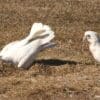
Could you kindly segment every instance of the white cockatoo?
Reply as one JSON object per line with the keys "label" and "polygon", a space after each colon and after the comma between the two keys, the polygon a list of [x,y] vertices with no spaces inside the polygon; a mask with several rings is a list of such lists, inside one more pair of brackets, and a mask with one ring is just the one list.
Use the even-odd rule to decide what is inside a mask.
{"label": "white cockatoo", "polygon": [[89,43],[89,49],[93,56],[96,61],[100,62],[100,38],[98,33],[93,31],[86,31],[84,35],[83,40],[87,39],[87,40]]}
{"label": "white cockatoo", "polygon": [[41,23],[34,23],[32,27],[29,35],[24,39],[17,41],[12,42],[6,45],[0,52],[0,59],[7,62],[10,62],[16,65],[20,68],[29,68],[34,61],[38,53],[43,50],[47,48],[51,47],[55,45],[56,44],[50,41],[55,37],[54,33],[48,25],[44,25]]}

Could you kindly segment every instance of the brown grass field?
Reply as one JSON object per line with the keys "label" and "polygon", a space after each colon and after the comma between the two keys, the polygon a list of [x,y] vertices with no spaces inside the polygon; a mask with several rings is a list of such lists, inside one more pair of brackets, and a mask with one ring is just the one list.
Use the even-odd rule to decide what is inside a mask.
{"label": "brown grass field", "polygon": [[36,22],[41,22],[50,25],[55,32],[56,37],[54,40],[57,44],[54,48],[45,50],[39,54],[36,60],[32,66],[29,70],[24,70],[18,69],[11,65],[4,63],[0,65],[0,100],[100,100],[100,64],[96,63],[88,49],[88,45],[87,44],[83,46],[82,39],[84,32],[88,30],[92,30],[100,33],[100,0],[0,0],[0,48],[3,48],[4,45],[10,42],[15,40],[19,40],[25,37],[29,32],[33,23]]}

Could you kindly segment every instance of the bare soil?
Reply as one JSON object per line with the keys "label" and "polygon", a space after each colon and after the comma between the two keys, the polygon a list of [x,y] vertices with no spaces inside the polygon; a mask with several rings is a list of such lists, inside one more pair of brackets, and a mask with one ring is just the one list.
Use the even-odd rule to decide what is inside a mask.
{"label": "bare soil", "polygon": [[0,0],[0,48],[3,48],[4,45],[10,42],[15,40],[19,40],[25,37],[29,32],[33,23],[36,22],[41,22],[50,25],[55,32],[56,37],[54,41],[57,43],[56,47],[44,51],[40,53],[30,69],[28,70],[22,70],[15,67],[7,63],[0,64],[0,100],[100,100],[100,64],[96,63],[88,49],[88,46],[86,45],[83,46],[82,39],[85,31],[90,30],[96,31],[100,33],[100,0]]}

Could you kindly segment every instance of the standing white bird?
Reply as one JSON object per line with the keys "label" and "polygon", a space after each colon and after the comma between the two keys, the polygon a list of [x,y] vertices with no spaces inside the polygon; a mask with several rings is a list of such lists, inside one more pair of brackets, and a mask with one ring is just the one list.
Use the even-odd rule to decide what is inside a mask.
{"label": "standing white bird", "polygon": [[0,55],[0,59],[7,62],[10,62],[17,65],[18,67],[25,68],[29,68],[34,61],[37,55],[40,51],[45,49],[48,48],[49,48],[55,45],[56,44],[50,41],[55,37],[54,34],[54,33],[48,25],[44,25],[41,23],[34,23],[32,27],[29,35],[24,39],[17,41],[12,42],[7,45],[1,50]]}
{"label": "standing white bird", "polygon": [[89,46],[90,52],[91,52],[93,56],[96,61],[100,62],[100,38],[98,33],[93,31],[86,31],[84,35],[83,40],[87,39],[88,43],[89,41]]}

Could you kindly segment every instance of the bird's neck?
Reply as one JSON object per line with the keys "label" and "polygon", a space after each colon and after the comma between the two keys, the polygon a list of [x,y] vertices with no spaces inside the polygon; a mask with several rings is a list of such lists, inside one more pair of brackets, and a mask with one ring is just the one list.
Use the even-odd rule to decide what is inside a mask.
{"label": "bird's neck", "polygon": [[91,43],[90,43],[89,47],[91,52],[92,52],[96,51],[96,47],[100,46],[100,42],[93,42]]}
{"label": "bird's neck", "polygon": [[100,45],[100,41],[98,40],[97,41],[93,41],[89,43],[91,44],[89,45],[94,46]]}

